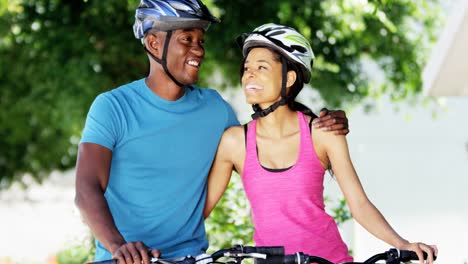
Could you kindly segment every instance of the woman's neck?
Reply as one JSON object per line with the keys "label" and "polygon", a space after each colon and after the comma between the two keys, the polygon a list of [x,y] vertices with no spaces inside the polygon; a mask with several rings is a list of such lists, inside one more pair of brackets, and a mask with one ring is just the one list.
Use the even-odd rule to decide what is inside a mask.
{"label": "woman's neck", "polygon": [[266,116],[257,119],[257,134],[267,136],[273,138],[281,138],[292,133],[295,133],[299,129],[298,124],[297,113],[291,110],[285,105],[279,107],[274,111],[270,113]]}

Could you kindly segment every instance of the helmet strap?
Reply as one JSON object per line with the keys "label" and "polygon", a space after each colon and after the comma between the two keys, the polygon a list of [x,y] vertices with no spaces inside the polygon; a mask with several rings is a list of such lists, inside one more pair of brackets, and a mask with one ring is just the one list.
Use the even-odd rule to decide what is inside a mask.
{"label": "helmet strap", "polygon": [[167,52],[171,36],[172,36],[172,31],[167,31],[167,33],[165,41],[163,50],[162,59],[160,59],[156,57],[150,52],[148,50],[145,45],[144,48],[146,51],[154,60],[162,65],[165,72],[176,85],[180,87],[183,87],[184,85],[177,81],[170,72],[168,68],[167,67]]}
{"label": "helmet strap", "polygon": [[282,56],[281,55],[282,71],[282,82],[281,95],[281,99],[265,109],[263,109],[257,104],[253,104],[252,107],[254,111],[254,112],[251,116],[254,120],[260,117],[264,117],[278,108],[279,106],[284,105],[287,103],[286,89],[287,75],[287,63],[286,59]]}

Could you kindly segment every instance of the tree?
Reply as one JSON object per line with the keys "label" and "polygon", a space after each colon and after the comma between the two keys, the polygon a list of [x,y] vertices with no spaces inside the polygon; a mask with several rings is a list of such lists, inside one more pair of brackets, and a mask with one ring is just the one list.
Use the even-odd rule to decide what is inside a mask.
{"label": "tree", "polygon": [[[147,58],[139,41],[134,38],[131,28],[138,0],[115,1],[79,0],[72,1],[56,0],[0,0],[0,191],[15,182],[21,182],[27,173],[40,183],[52,169],[65,169],[73,167],[76,159],[77,146],[88,108],[97,94],[144,76],[148,70]],[[219,25],[212,25],[207,35],[207,52],[200,85],[218,88],[238,87],[238,73],[241,54],[233,39],[242,32],[249,32],[259,25],[269,22],[285,24],[295,27],[310,40],[316,56],[313,73],[312,83],[330,108],[356,104],[368,98],[389,94],[396,100],[406,99],[421,91],[421,73],[431,44],[435,39],[435,33],[440,27],[441,21],[437,0],[339,0],[250,1],[244,0],[205,0],[223,22]],[[239,177],[234,176],[228,192],[210,217],[207,227],[212,242],[217,246],[225,246],[229,243],[250,243],[252,229],[249,223],[246,200],[233,199],[240,190]],[[376,85],[363,65],[371,61],[381,68],[384,82]],[[341,201],[333,213],[338,222],[346,221],[350,217]],[[213,83],[213,73],[222,76],[221,82]],[[228,222],[234,229],[224,226]]]}
{"label": "tree", "polygon": [[[134,38],[131,29],[138,0],[116,1],[111,2],[91,0],[75,1],[49,0],[0,0],[0,124],[0,190],[7,187],[16,181],[21,183],[24,173],[32,175],[39,183],[52,169],[66,169],[74,166],[77,147],[87,110],[97,94],[144,76],[148,69],[147,58],[139,41]],[[355,1],[348,0],[334,1],[303,0],[293,1],[248,1],[212,0],[207,2],[222,20],[221,25],[212,25],[207,35],[207,53],[202,75],[201,86],[213,86],[211,75],[217,73],[224,77],[217,87],[224,88],[239,84],[237,74],[241,57],[233,38],[240,33],[248,32],[260,24],[271,22],[287,24],[297,28],[311,41],[316,56],[312,83],[329,106],[334,107],[357,103],[366,98],[389,93],[396,99],[405,99],[421,90],[421,71],[425,61],[429,45],[435,38],[435,32],[440,26],[440,17],[436,0],[418,1],[401,0]],[[382,68],[386,81],[380,86],[371,85],[370,76],[363,69],[363,60],[372,60]]]}
{"label": "tree", "polygon": [[124,83],[131,79],[139,78],[146,73],[147,67],[141,45],[133,38],[131,30],[121,30],[131,28],[132,21],[131,14],[137,2],[117,1],[111,5],[103,1],[78,1],[40,0],[38,1],[10,1],[7,5],[3,2],[0,9],[4,12],[0,18],[1,31],[0,48],[1,65],[0,70],[1,88],[0,136],[0,189],[5,188],[15,181],[21,181],[23,174],[28,173],[40,182],[53,169],[64,169],[72,167],[76,158],[76,151],[87,110],[94,97],[99,93]]}

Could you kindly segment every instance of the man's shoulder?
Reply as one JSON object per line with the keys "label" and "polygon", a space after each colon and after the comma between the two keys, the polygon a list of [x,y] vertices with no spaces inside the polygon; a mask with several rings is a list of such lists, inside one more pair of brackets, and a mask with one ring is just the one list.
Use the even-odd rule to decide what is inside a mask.
{"label": "man's shoulder", "polygon": [[103,92],[97,95],[95,99],[94,100],[93,105],[98,106],[108,107],[112,107],[116,105],[119,101],[126,100],[126,98],[130,98],[136,89],[135,88],[139,85],[138,82],[140,81],[134,81],[120,86]]}
{"label": "man's shoulder", "polygon": [[137,88],[141,86],[141,83],[143,79],[139,80],[138,80],[130,82],[103,92],[99,94],[96,98],[96,101],[112,101],[116,100],[118,101],[125,98],[131,97],[138,90]]}
{"label": "man's shoulder", "polygon": [[112,89],[104,93],[106,93],[114,95],[124,95],[126,94],[134,91],[140,87],[144,84],[144,79],[138,79],[140,80],[135,80],[131,82],[127,83]]}

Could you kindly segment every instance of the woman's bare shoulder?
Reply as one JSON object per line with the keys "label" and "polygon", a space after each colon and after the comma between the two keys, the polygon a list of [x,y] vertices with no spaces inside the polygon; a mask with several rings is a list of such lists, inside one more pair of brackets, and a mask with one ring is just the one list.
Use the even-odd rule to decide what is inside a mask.
{"label": "woman's bare shoulder", "polygon": [[335,134],[335,132],[331,131],[324,130],[323,128],[316,128],[312,125],[311,132],[314,143],[314,145],[318,145],[322,148],[326,148],[335,144],[339,144],[345,142],[346,142],[345,136],[343,135]]}
{"label": "woman's bare shoulder", "polygon": [[226,144],[230,146],[235,146],[239,144],[244,144],[245,141],[244,136],[244,128],[243,124],[238,126],[233,126],[227,129],[223,134],[221,141],[222,144]]}

